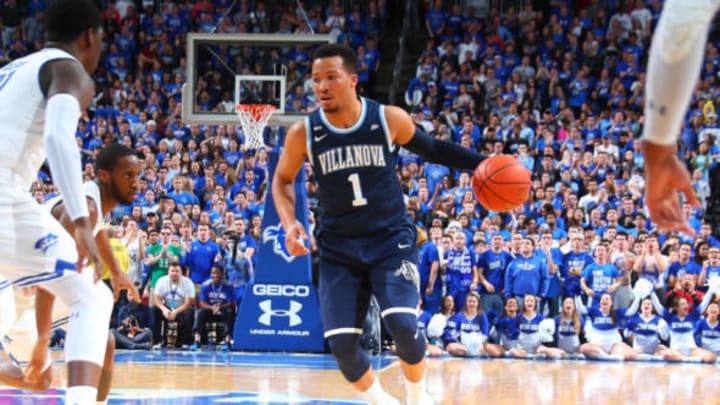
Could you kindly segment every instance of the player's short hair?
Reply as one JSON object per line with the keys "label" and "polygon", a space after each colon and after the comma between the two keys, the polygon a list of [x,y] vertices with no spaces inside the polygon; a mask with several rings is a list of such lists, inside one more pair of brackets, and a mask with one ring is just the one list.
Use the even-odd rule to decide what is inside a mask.
{"label": "player's short hair", "polygon": [[44,17],[45,21],[46,36],[48,41],[63,42],[69,42],[75,40],[80,34],[89,29],[97,29],[101,27],[102,23],[101,14],[96,4],[93,0],[50,0]]}
{"label": "player's short hair", "polygon": [[113,143],[103,148],[96,157],[96,168],[99,170],[112,171],[115,165],[119,159],[129,156],[136,156],[136,153],[131,149],[121,144]]}
{"label": "player's short hair", "polygon": [[338,56],[342,58],[343,62],[343,67],[349,72],[354,74],[356,71],[357,55],[353,49],[347,46],[339,44],[328,44],[320,47],[314,52],[313,60]]}

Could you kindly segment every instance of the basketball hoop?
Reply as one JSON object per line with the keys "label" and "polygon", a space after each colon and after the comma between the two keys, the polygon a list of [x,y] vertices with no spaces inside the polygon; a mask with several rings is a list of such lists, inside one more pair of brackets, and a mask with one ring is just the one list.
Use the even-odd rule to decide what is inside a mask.
{"label": "basketball hoop", "polygon": [[238,104],[235,108],[236,113],[240,121],[245,137],[245,147],[248,149],[257,149],[265,146],[263,138],[264,130],[271,116],[278,108],[269,104]]}

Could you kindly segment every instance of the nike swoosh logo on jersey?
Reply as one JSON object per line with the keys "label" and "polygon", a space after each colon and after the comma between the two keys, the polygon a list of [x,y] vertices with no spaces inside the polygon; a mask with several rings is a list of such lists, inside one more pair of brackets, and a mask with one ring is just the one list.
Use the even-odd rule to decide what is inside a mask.
{"label": "nike swoosh logo on jersey", "polygon": [[328,136],[328,134],[322,134],[324,135],[316,136],[314,138],[315,142],[319,142],[323,140],[324,138]]}
{"label": "nike swoosh logo on jersey", "polygon": [[409,245],[411,244],[407,244],[399,243],[398,246],[399,249],[405,249],[411,246]]}

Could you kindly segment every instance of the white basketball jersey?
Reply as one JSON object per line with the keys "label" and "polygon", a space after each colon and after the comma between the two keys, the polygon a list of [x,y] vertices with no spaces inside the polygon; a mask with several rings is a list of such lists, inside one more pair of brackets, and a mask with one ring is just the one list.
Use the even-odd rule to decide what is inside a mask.
{"label": "white basketball jersey", "polygon": [[46,157],[43,135],[45,116],[46,99],[41,89],[40,70],[47,61],[62,59],[77,59],[65,51],[55,48],[48,48],[16,60],[0,69],[0,146],[0,170],[10,171],[13,175],[15,185],[21,185],[25,190],[29,189]]}
{"label": "white basketball jersey", "polygon": [[[96,207],[97,217],[94,225],[93,223],[93,235],[96,235],[104,229],[105,223],[103,215],[102,206],[101,195],[99,187],[95,181],[88,181],[83,184],[84,194],[94,202]],[[61,194],[46,201],[45,204],[50,211],[63,201]]]}

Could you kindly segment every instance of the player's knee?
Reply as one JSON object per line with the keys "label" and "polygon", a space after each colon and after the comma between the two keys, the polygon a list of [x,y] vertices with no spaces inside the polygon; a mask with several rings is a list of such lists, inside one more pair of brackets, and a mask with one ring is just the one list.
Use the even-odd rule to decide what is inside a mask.
{"label": "player's knee", "polygon": [[360,379],[370,366],[370,362],[368,357],[362,350],[360,344],[360,335],[354,334],[339,334],[328,337],[328,343],[342,373],[349,382],[354,382]]}
{"label": "player's knee", "polygon": [[424,338],[418,334],[417,325],[417,317],[409,313],[390,313],[384,317],[385,323],[389,331],[398,347],[398,356],[409,364],[415,364],[423,359],[425,350]]}
{"label": "player's knee", "polygon": [[102,283],[98,283],[92,288],[90,293],[82,299],[72,305],[71,309],[72,313],[65,349],[67,362],[80,361],[89,362],[102,367],[105,360],[106,348],[108,344],[108,336],[107,327],[113,307],[113,296],[109,289]]}

